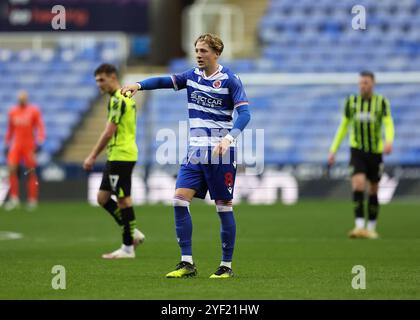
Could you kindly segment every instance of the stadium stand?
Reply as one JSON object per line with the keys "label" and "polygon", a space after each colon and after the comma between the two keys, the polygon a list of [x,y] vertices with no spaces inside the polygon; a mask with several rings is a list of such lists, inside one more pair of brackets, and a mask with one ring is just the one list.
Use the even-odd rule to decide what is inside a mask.
{"label": "stadium stand", "polygon": [[[342,85],[333,87],[326,85],[302,85],[300,86],[250,86],[247,90],[252,109],[252,117],[249,127],[255,130],[259,128],[265,128],[265,164],[273,164],[322,163],[326,161],[326,156],[341,117],[345,97],[356,90],[355,85]],[[420,163],[420,129],[417,125],[420,120],[420,110],[418,104],[419,93],[417,85],[387,85],[377,85],[377,92],[386,94],[393,106],[393,114],[396,130],[398,134],[394,147],[394,153],[387,157],[387,163],[416,164]],[[162,128],[170,128],[178,133],[178,121],[185,121],[187,117],[187,110],[185,100],[185,92],[174,92],[170,90],[161,90],[157,92],[152,92],[149,100],[147,108],[154,111],[144,114],[140,121],[140,128],[144,127],[147,122],[152,130],[152,137]],[[145,161],[155,162],[154,156],[159,144],[155,143],[152,147],[152,152],[148,152],[149,156]],[[348,161],[348,152],[339,152],[337,161]],[[345,149],[349,146],[346,138],[341,148]],[[144,131],[138,130],[139,139],[143,139]],[[301,98],[301,92],[305,92],[305,99]],[[166,117],[159,117],[162,113]],[[174,145],[174,150],[178,147]]]}
{"label": "stadium stand", "polygon": [[[420,71],[420,35],[417,31],[419,26],[420,1],[412,0],[390,1],[359,0],[358,4],[365,5],[368,15],[368,29],[356,31],[351,28],[351,11],[354,1],[271,0],[259,25],[258,36],[262,47],[260,57],[256,59],[239,59],[221,62],[239,74],[267,72],[295,73],[356,72],[365,69],[380,72]],[[57,154],[80,122],[82,115],[87,111],[98,94],[92,74],[99,61],[119,62],[115,49],[116,43],[111,40],[93,40],[82,47],[63,41],[54,49],[13,51],[5,49],[0,49],[0,111],[3,116],[9,107],[15,103],[16,92],[21,88],[28,89],[32,101],[42,107],[48,138],[39,162],[46,163]],[[265,128],[265,163],[272,164],[323,163],[341,115],[344,98],[358,89],[355,85],[319,85],[247,85],[246,89],[251,103],[252,117],[250,128]],[[380,84],[376,91],[388,97],[391,103],[396,129],[395,153],[387,157],[387,163],[404,164],[420,164],[420,130],[416,124],[420,122],[420,94],[417,84]],[[178,122],[187,120],[185,92],[175,93],[171,89],[148,93],[147,107],[140,109],[138,120],[138,142],[144,152],[140,152],[139,164],[156,164],[155,152],[160,144],[154,138],[159,129],[171,128],[178,132]],[[174,59],[168,68],[170,73],[182,72],[191,67],[191,63],[185,59]],[[0,140],[4,138],[7,117],[1,116]],[[340,152],[337,160],[343,162],[348,160],[348,152]],[[4,163],[3,144],[0,144],[0,163]],[[342,144],[342,150],[348,146],[347,140]]]}
{"label": "stadium stand", "polygon": [[[420,35],[417,31],[419,26],[417,17],[420,11],[420,1],[412,0],[404,0],[397,3],[393,1],[360,0],[357,4],[364,5],[368,13],[367,30],[353,30],[351,24],[351,11],[354,1],[304,0],[271,0],[259,26],[259,36],[262,48],[260,59],[244,59],[222,62],[237,73],[279,72],[293,73],[357,72],[366,69],[376,72],[393,72],[420,71]],[[326,161],[328,150],[341,116],[344,99],[347,95],[357,92],[357,85],[295,85],[293,86],[247,86],[247,92],[251,103],[252,117],[250,128],[265,128],[265,163],[272,164],[322,163]],[[397,133],[394,153],[387,157],[387,163],[410,165],[420,163],[420,131],[417,125],[420,119],[420,95],[417,84],[394,84],[378,85],[376,91],[388,97],[391,103]],[[152,108],[165,110],[167,114],[166,120],[151,119],[157,128],[177,120],[185,119],[185,114],[175,105],[182,108],[185,98],[182,94],[158,92],[159,100],[153,92],[150,102]],[[170,66],[171,72],[180,72],[190,68],[190,63],[183,59],[175,59]],[[348,152],[340,152],[337,160],[343,162],[348,160]],[[348,147],[347,139],[341,149]]]}
{"label": "stadium stand", "polygon": [[[115,50],[117,43],[111,38],[107,40],[98,40],[94,39],[79,43],[62,39],[55,48],[46,48],[38,50],[28,49],[22,50],[0,49],[0,110],[1,114],[0,121],[0,139],[4,142],[4,136],[7,125],[7,113],[9,108],[16,103],[16,95],[19,89],[24,89],[29,92],[30,102],[39,106],[42,111],[46,129],[47,138],[39,159],[40,164],[44,164],[50,161],[54,155],[58,152],[80,122],[82,117],[97,97],[99,93],[92,73],[100,61],[108,61],[112,63],[119,63],[120,58]],[[0,163],[5,163],[3,148],[5,143],[0,143]]]}

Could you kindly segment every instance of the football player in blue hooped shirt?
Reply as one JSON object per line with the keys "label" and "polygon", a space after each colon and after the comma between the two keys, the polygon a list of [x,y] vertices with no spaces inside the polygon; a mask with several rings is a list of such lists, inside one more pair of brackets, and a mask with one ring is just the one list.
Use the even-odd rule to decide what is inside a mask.
{"label": "football player in blue hooped shirt", "polygon": [[[224,47],[223,42],[218,36],[211,34],[202,34],[195,42],[195,50],[198,67],[189,70],[183,73],[170,76],[149,78],[134,84],[124,86],[121,90],[122,94],[134,94],[139,90],[150,90],[166,88],[172,88],[176,90],[187,89],[190,134],[189,139],[188,156],[181,166],[177,178],[175,194],[173,202],[174,208],[177,239],[181,250],[181,261],[174,270],[166,275],[167,278],[178,278],[189,277],[197,275],[197,270],[192,257],[192,222],[189,210],[189,205],[193,197],[204,198],[209,190],[211,199],[215,201],[221,224],[222,260],[220,266],[209,278],[228,278],[233,276],[232,267],[232,262],[236,233],[236,227],[233,211],[232,202],[236,171],[235,152],[235,140],[248,123],[250,119],[248,101],[240,79],[228,69],[217,63]],[[239,114],[234,123],[232,117],[234,109]]]}

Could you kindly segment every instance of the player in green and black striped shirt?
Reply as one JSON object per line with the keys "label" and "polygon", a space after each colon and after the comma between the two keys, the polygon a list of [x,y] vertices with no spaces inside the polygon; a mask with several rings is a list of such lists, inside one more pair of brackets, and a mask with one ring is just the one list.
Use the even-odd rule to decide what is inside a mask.
{"label": "player in green and black striped shirt", "polygon": [[[365,71],[360,73],[359,87],[360,95],[350,95],[346,101],[342,120],[330,149],[328,160],[329,166],[335,162],[335,155],[350,126],[350,140],[351,152],[350,169],[352,176],[351,180],[355,209],[355,228],[348,234],[352,238],[367,238],[374,239],[378,237],[376,230],[376,223],[379,209],[378,196],[378,187],[383,169],[382,153],[391,154],[394,137],[394,128],[389,101],[383,96],[374,93],[375,78],[373,72]],[[365,228],[364,203],[364,195],[367,179],[369,183],[368,217],[367,228]],[[385,130],[385,142],[383,138],[383,126]]]}
{"label": "player in green and black striped shirt", "polygon": [[[100,205],[110,213],[122,230],[123,235],[122,240],[123,244],[120,248],[108,254],[103,254],[104,259],[135,258],[135,247],[145,239],[144,235],[136,227],[136,221],[131,196],[131,175],[137,159],[138,153],[136,142],[136,106],[134,100],[120,94],[120,87],[115,66],[108,64],[103,64],[95,70],[95,77],[97,85],[102,92],[111,95],[107,108],[108,114],[108,120],[105,128],[91,152],[84,162],[83,166],[85,170],[91,170],[97,157],[106,147],[107,151],[107,160],[97,198]],[[117,202],[111,198],[112,193],[116,196]]]}

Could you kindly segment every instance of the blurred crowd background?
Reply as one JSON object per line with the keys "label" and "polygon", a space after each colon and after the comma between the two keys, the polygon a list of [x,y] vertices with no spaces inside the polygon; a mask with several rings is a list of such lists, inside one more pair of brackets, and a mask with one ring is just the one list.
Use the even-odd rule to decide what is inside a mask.
{"label": "blurred crowd background", "polygon": [[[198,34],[209,32],[219,34],[226,45],[221,62],[241,77],[250,101],[252,117],[249,129],[264,129],[263,153],[255,155],[256,148],[245,150],[261,169],[252,171],[241,167],[238,184],[239,199],[255,203],[294,202],[301,197],[348,197],[347,165],[349,156],[347,139],[340,149],[337,165],[328,171],[326,165],[328,150],[341,117],[345,96],[358,92],[357,75],[362,70],[370,70],[376,73],[378,92],[389,98],[395,123],[396,138],[393,153],[385,158],[386,172],[381,182],[383,187],[379,197],[385,202],[394,197],[419,197],[420,183],[420,0],[318,0],[218,0],[211,1],[153,0],[63,0],[59,3],[66,9],[66,29],[54,30],[50,24],[54,14],[50,12],[56,1],[48,0],[2,0],[0,6],[0,160],[2,178],[7,174],[3,144],[7,123],[7,110],[16,103],[17,92],[22,89],[27,90],[31,102],[40,107],[46,127],[46,141],[38,157],[41,185],[41,199],[84,199],[98,186],[100,174],[84,174],[81,165],[104,126],[107,97],[101,96],[96,86],[93,71],[100,63],[107,62],[117,65],[121,73],[122,85],[151,75],[181,72],[194,66],[193,43]],[[173,129],[179,139],[169,152],[178,152],[186,140],[186,131],[180,130],[179,122],[187,119],[186,97],[184,92],[162,90],[139,94],[136,99],[139,107],[137,137],[140,151],[134,195],[138,202],[170,201],[177,164],[162,165],[156,161],[156,154],[161,144],[155,137],[161,128]],[[366,29],[354,30],[352,22],[360,12],[351,12],[356,4],[366,9]],[[7,194],[7,179],[1,179],[1,197]]]}

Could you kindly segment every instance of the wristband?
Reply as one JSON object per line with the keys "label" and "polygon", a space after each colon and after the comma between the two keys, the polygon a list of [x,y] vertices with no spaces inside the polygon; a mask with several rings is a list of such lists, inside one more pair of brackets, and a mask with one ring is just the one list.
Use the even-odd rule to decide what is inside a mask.
{"label": "wristband", "polygon": [[225,138],[231,143],[232,143],[236,140],[235,139],[232,135],[228,134],[223,138]]}

